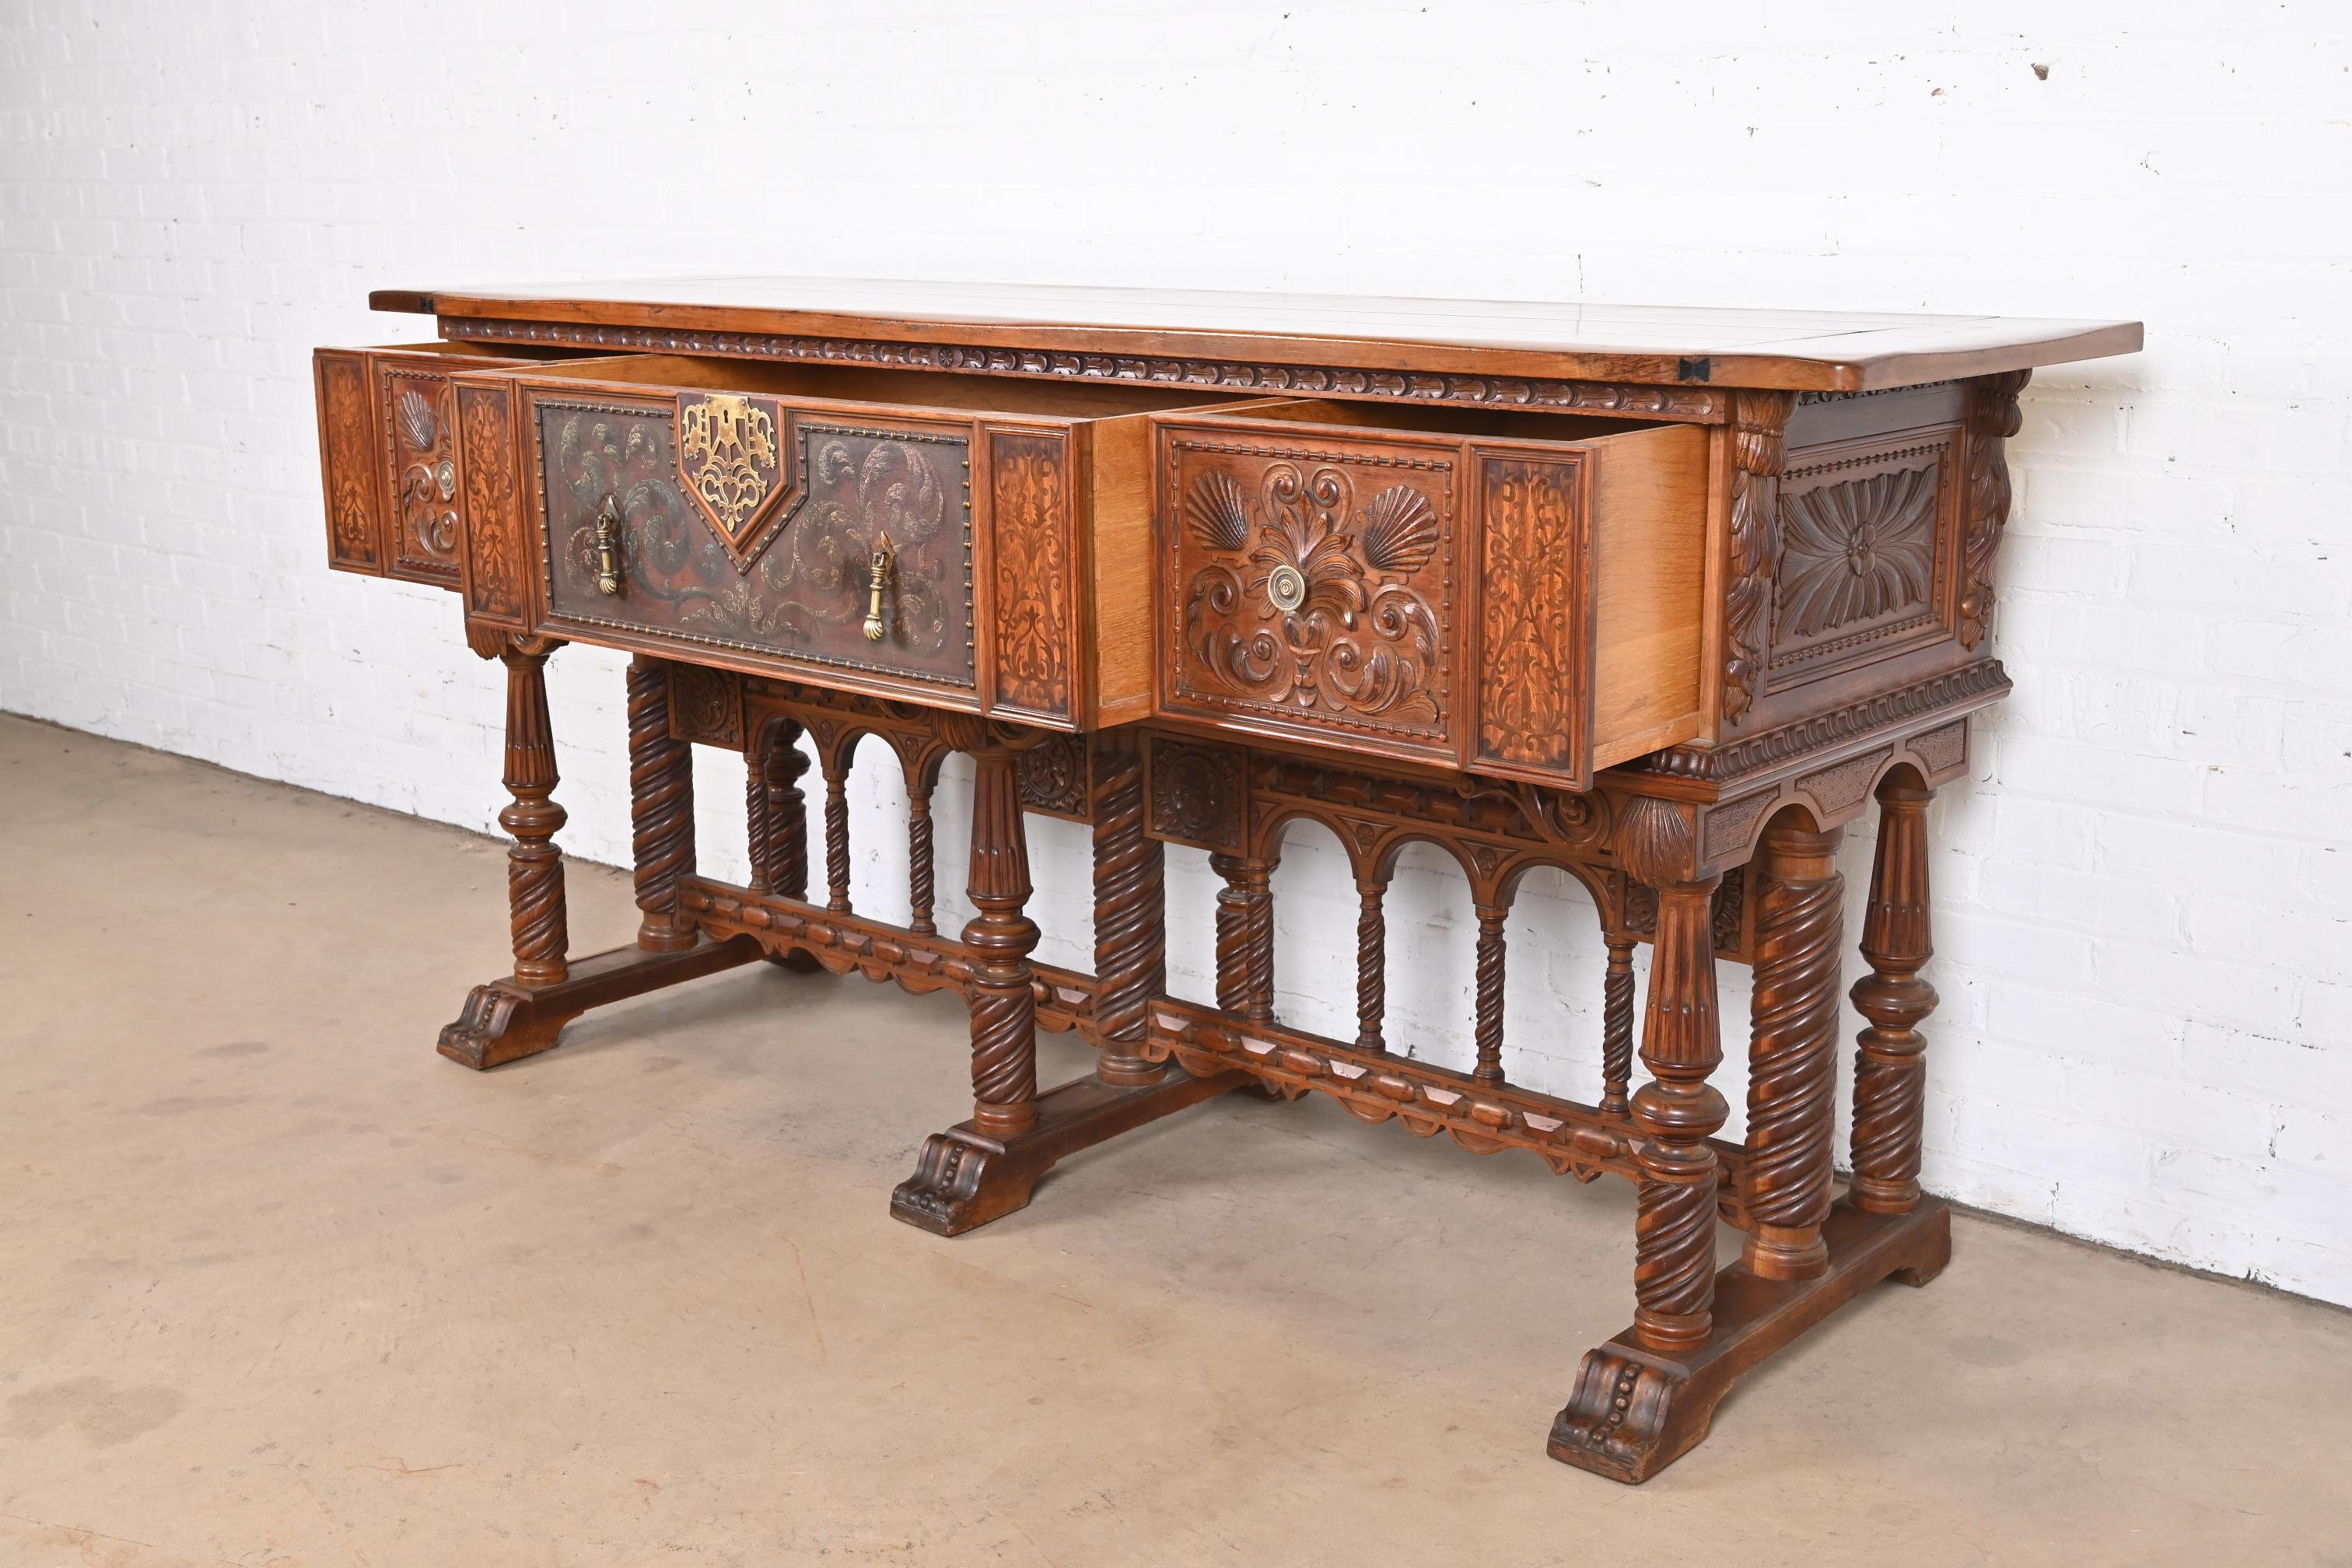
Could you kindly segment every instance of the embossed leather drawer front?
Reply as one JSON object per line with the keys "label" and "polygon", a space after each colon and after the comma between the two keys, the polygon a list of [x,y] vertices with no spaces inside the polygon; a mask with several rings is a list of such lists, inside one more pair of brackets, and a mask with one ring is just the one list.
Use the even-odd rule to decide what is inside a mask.
{"label": "embossed leather drawer front", "polygon": [[[1069,385],[980,376],[646,354],[466,379],[468,386],[512,395],[540,603],[533,628],[628,648],[696,648],[709,662],[1065,728],[1142,717],[1149,710],[1149,414],[1230,399],[1182,390]],[[477,562],[504,558],[502,542],[480,536],[470,547]]]}
{"label": "embossed leather drawer front", "polygon": [[583,357],[579,351],[436,342],[360,349],[319,349],[314,355],[330,562],[336,569],[402,578],[452,588],[458,586],[464,507],[457,447],[453,372]]}
{"label": "embossed leather drawer front", "polygon": [[[1596,769],[1697,733],[1707,438],[1697,428],[1304,403],[1242,416],[1161,417],[1155,454],[1155,595],[1160,632],[1156,700],[1161,716],[1243,731],[1385,752],[1403,759],[1583,788]],[[1383,419],[1439,428],[1384,430]]]}
{"label": "embossed leather drawer front", "polygon": [[[541,393],[530,398],[544,521],[549,622],[559,627],[631,633],[971,692],[977,689],[971,432],[970,426],[832,415],[734,394],[688,394],[660,403],[600,393]],[[874,552],[887,538],[893,559],[877,637],[866,637]]]}

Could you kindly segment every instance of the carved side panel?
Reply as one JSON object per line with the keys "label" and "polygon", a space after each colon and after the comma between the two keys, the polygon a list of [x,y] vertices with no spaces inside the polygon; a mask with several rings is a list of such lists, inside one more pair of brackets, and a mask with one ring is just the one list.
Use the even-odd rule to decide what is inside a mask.
{"label": "carved side panel", "polygon": [[389,575],[453,586],[459,575],[460,506],[457,450],[451,383],[447,375],[378,363],[376,380],[383,455],[380,471],[386,487],[383,514],[389,523],[393,547]]}
{"label": "carved side panel", "polygon": [[1963,647],[1975,650],[1989,630],[1993,601],[1992,575],[1995,557],[2007,523],[2011,494],[2004,443],[2021,427],[2019,396],[2030,379],[2030,370],[1982,377],[1970,384],[1968,473],[1962,595],[1959,609],[1959,637]]}
{"label": "carved side panel", "polygon": [[1462,721],[1453,664],[1461,611],[1457,529],[1458,453],[1452,447],[1321,440],[1307,448],[1211,430],[1165,431],[1160,500],[1164,701],[1171,710],[1246,717],[1316,738],[1352,740],[1452,759]]}
{"label": "carved side panel", "polygon": [[1238,856],[1245,851],[1248,792],[1244,752],[1238,749],[1153,738],[1148,749],[1147,831],[1156,838],[1185,844],[1215,853]]}
{"label": "carved side panel", "polygon": [[1794,393],[1741,390],[1734,394],[1734,462],[1729,527],[1730,552],[1725,598],[1725,659],[1721,711],[1726,721],[1737,725],[1760,696],[1768,651],[1770,586],[1777,561],[1774,531],[1777,489],[1785,458],[1785,430],[1794,405]]}
{"label": "carved side panel", "polygon": [[995,698],[998,705],[1037,714],[1069,717],[1075,707],[1073,668],[1075,599],[1067,442],[1058,435],[996,432],[990,436]]}
{"label": "carved side panel", "polygon": [[386,556],[379,518],[381,489],[365,361],[360,353],[321,350],[313,354],[320,428],[322,485],[326,510],[330,564],[338,569],[381,574]]}
{"label": "carved side panel", "polygon": [[526,545],[515,450],[512,390],[504,384],[464,385],[456,387],[457,440],[464,504],[461,511],[463,593],[469,618],[520,629],[525,626]]}
{"label": "carved side panel", "polygon": [[1790,458],[1779,487],[1779,521],[1781,552],[1774,594],[1771,676],[1775,689],[1947,638],[1952,635],[1958,599],[1957,426],[1809,448]]}
{"label": "carved side panel", "polygon": [[[671,405],[536,397],[535,432],[545,511],[549,605],[554,619],[581,626],[634,631],[970,689],[975,687],[968,436],[944,427],[882,428],[835,424],[797,412],[788,422],[804,486],[793,504],[750,526],[769,542],[744,569],[699,500],[688,498],[677,459]],[[896,549],[896,574],[885,595],[884,637],[865,637],[875,542],[887,532]],[[609,500],[620,515],[620,594],[598,590],[596,521]]]}
{"label": "carved side panel", "polygon": [[1480,697],[1477,756],[1498,770],[1564,773],[1580,788],[1586,782],[1592,647],[1588,584],[1589,528],[1580,462],[1489,456],[1483,464],[1483,597],[1477,665]]}

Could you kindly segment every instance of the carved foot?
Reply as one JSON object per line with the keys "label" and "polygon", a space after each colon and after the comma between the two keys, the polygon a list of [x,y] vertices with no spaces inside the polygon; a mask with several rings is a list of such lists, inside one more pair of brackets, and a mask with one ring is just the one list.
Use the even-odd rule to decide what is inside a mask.
{"label": "carved foot", "polygon": [[1683,1371],[1654,1363],[1636,1349],[1614,1343],[1585,1353],[1569,1405],[1556,1417],[1547,1448],[1552,1458],[1628,1484],[1639,1484],[1706,1436],[1715,1409],[1729,1384],[1725,1384],[1703,1397],[1693,1397],[1690,1379]]}
{"label": "carved foot", "polygon": [[915,1173],[894,1189],[890,1203],[892,1216],[940,1236],[957,1236],[1027,1205],[1043,1168],[1035,1160],[983,1135],[962,1128],[927,1138]]}
{"label": "carved foot", "polygon": [[1668,1354],[1643,1348],[1632,1329],[1585,1355],[1568,1404],[1555,1419],[1547,1450],[1556,1459],[1627,1484],[1642,1483],[1706,1437],[1715,1409],[1743,1374],[1875,1283],[1891,1279],[1916,1285],[1930,1281],[1950,1258],[1949,1212],[1942,1203],[1927,1198],[1916,1211],[1895,1216],[1866,1213],[1841,1200],[1822,1228],[1831,1258],[1826,1272],[1811,1279],[1785,1280],[1758,1277],[1743,1261],[1717,1274],[1711,1337],[1688,1352]]}
{"label": "carved foot", "polygon": [[509,976],[473,988],[458,1017],[441,1030],[436,1047],[440,1054],[478,1071],[547,1050],[557,1044],[563,1026],[591,1009],[751,962],[761,954],[757,943],[746,936],[721,942],[707,941],[677,952],[650,952],[633,945],[605,952],[572,963],[566,979],[542,986],[523,986]]}
{"label": "carved foot", "polygon": [[1160,1082],[1139,1087],[1111,1086],[1090,1075],[1062,1085],[1038,1097],[1035,1126],[1008,1137],[994,1136],[968,1122],[927,1139],[913,1175],[894,1189],[889,1208],[894,1218],[941,1236],[957,1236],[1026,1206],[1037,1180],[1067,1155],[1252,1081],[1239,1072],[1198,1079],[1172,1067]]}

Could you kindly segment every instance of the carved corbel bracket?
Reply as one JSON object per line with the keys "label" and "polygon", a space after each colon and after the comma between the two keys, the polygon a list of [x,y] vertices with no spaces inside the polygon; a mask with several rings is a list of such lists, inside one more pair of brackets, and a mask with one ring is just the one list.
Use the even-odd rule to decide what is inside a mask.
{"label": "carved corbel bracket", "polygon": [[1736,726],[1756,701],[1768,659],[1771,588],[1780,560],[1777,485],[1784,466],[1786,426],[1795,405],[1795,393],[1741,389],[1734,396],[1728,571],[1726,581],[1722,718]]}
{"label": "carved corbel bracket", "polygon": [[1963,546],[1963,578],[1958,636],[1963,647],[1974,650],[1987,635],[1995,595],[1992,584],[1993,565],[2011,510],[2011,489],[2005,456],[2005,441],[2022,427],[2019,396],[2030,379],[2031,371],[2016,371],[1981,377],[1970,384]]}

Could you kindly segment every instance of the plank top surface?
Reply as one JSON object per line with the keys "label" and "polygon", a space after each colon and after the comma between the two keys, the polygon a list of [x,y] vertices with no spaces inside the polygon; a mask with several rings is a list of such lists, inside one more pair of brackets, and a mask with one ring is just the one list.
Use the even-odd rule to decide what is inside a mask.
{"label": "plank top surface", "polygon": [[1408,371],[1811,390],[1858,391],[2126,353],[2142,346],[2138,321],[1335,296],[835,279],[710,277],[481,289],[379,290],[370,297],[375,309],[432,312],[445,317],[866,339],[1065,352],[1233,359]]}

